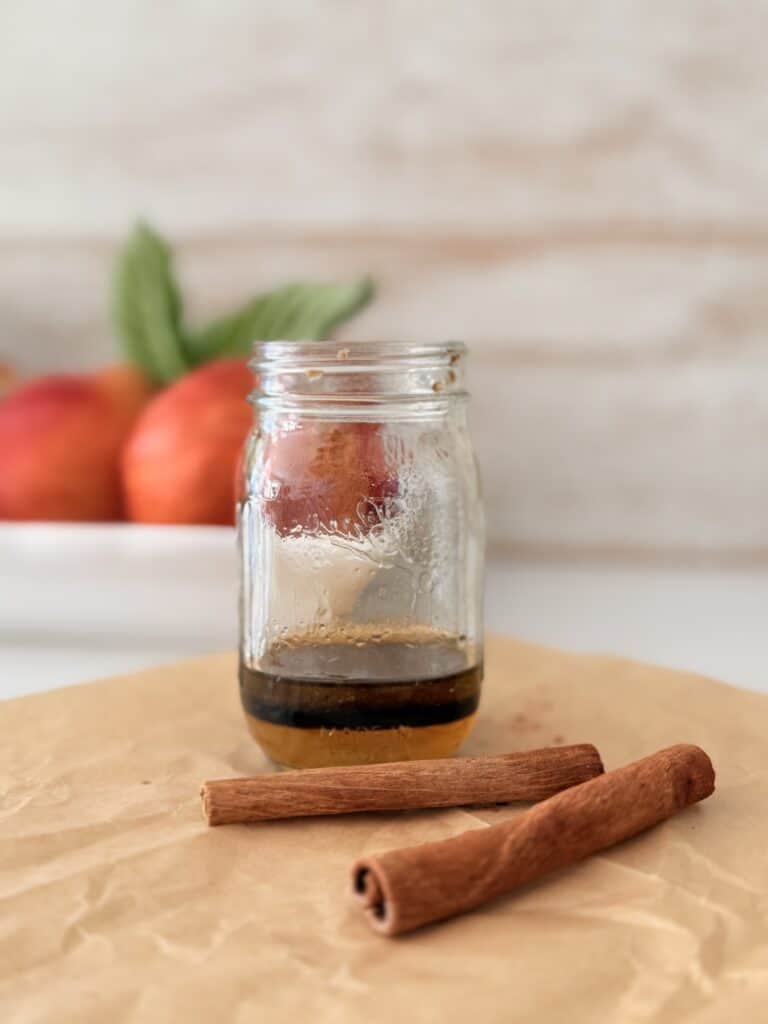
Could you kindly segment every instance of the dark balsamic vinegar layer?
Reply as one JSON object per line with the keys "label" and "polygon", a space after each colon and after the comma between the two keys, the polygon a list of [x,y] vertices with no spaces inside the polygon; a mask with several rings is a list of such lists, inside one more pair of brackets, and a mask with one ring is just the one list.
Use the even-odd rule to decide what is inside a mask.
{"label": "dark balsamic vinegar layer", "polygon": [[265,722],[301,729],[379,730],[429,726],[454,722],[473,714],[479,703],[483,665],[471,663],[466,646],[455,638],[441,636],[412,641],[397,639],[376,642],[288,640],[275,645],[261,660],[259,670],[240,665],[240,687],[243,706],[248,714]]}

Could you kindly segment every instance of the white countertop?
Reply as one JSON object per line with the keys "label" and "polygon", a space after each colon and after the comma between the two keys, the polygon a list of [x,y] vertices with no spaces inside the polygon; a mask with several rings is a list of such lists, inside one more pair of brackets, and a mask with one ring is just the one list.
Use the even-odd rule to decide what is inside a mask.
{"label": "white countertop", "polygon": [[[0,526],[0,697],[10,697],[85,681],[199,653],[234,647],[236,640],[236,566],[232,530],[220,529],[141,528],[121,526]],[[487,572],[486,628],[538,643],[575,650],[618,654],[710,675],[734,684],[768,692],[768,672],[765,655],[765,611],[768,606],[768,572],[742,570],[637,568],[563,563],[522,563],[491,559]]]}
{"label": "white countertop", "polygon": [[486,621],[488,628],[517,635],[530,641],[577,651],[611,653],[700,673],[737,685],[768,693],[768,659],[766,655],[766,611],[768,607],[768,571],[675,568],[648,568],[570,564],[492,564],[488,574]]}

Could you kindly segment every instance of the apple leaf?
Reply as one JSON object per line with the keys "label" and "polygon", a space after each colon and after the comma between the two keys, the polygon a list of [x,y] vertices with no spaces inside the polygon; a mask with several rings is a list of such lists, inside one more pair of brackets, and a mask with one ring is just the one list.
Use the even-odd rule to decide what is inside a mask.
{"label": "apple leaf", "polygon": [[139,366],[157,383],[168,383],[190,368],[191,362],[185,346],[182,324],[182,299],[175,277],[171,250],[164,240],[145,223],[138,223],[118,257],[113,285],[112,316],[115,328],[127,357]]}
{"label": "apple leaf", "polygon": [[199,331],[184,326],[181,292],[174,273],[172,250],[163,238],[148,225],[139,222],[118,256],[113,280],[112,319],[128,360],[139,365],[157,384],[167,384],[193,367],[215,358],[249,354],[253,342],[261,340],[317,340],[326,338],[334,328],[366,306],[374,295],[374,284],[368,277],[349,283],[293,283],[256,296],[238,310],[213,322]]}
{"label": "apple leaf", "polygon": [[212,323],[201,331],[188,337],[189,350],[195,362],[202,362],[212,358],[249,353],[253,342],[261,340],[323,340],[337,326],[365,307],[374,296],[374,284],[368,277],[351,283],[292,283],[254,297],[239,310]]}

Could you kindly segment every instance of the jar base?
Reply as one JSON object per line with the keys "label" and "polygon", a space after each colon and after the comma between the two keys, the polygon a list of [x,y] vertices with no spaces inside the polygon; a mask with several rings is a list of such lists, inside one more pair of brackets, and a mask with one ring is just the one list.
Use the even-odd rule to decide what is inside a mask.
{"label": "jar base", "polygon": [[442,758],[454,754],[471,731],[476,717],[475,713],[447,723],[413,727],[409,726],[387,729],[350,729],[300,728],[265,721],[246,712],[245,717],[249,731],[270,760],[279,767],[304,768],[380,763],[396,761]]}

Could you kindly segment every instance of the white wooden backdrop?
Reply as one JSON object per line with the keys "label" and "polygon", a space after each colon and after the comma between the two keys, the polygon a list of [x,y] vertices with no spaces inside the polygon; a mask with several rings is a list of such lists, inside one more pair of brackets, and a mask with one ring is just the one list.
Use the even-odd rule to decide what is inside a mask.
{"label": "white wooden backdrop", "polygon": [[379,301],[346,332],[361,337],[465,338],[473,345],[475,433],[485,473],[492,539],[497,548],[531,553],[701,559],[754,564],[768,560],[768,7],[766,0],[474,0],[473,4],[443,0],[131,0],[2,0],[0,7],[0,356],[27,370],[95,365],[114,353],[105,310],[110,258],[135,214],[146,214],[177,242],[196,313],[212,314],[260,287],[291,277],[373,273],[381,285]]}

